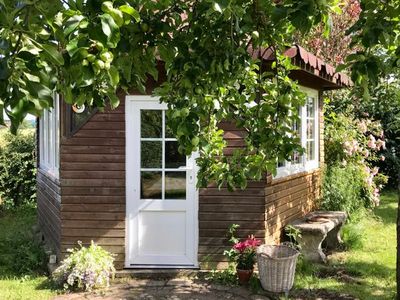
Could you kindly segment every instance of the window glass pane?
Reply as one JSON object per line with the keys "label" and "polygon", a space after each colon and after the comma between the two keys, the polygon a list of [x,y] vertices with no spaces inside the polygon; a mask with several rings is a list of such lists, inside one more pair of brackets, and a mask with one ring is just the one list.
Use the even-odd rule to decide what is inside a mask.
{"label": "window glass pane", "polygon": [[284,167],[286,165],[285,161],[282,161],[278,162],[278,167]]}
{"label": "window glass pane", "polygon": [[178,150],[178,142],[176,141],[168,141],[166,142],[165,143],[165,167],[168,168],[178,168],[186,165],[186,156],[179,153]]}
{"label": "window glass pane", "polygon": [[301,163],[301,154],[300,156],[299,152],[296,151],[292,156],[291,160],[292,164],[297,164]]}
{"label": "window glass pane", "polygon": [[162,111],[160,110],[141,110],[141,137],[144,138],[161,138],[162,136]]}
{"label": "window glass pane", "polygon": [[306,103],[307,111],[307,117],[312,118],[314,117],[314,110],[315,104],[314,106],[315,100],[315,98],[313,97],[307,97],[307,105]]}
{"label": "window glass pane", "polygon": [[89,119],[92,116],[96,109],[86,105],[81,105],[83,106],[72,106],[71,111],[71,129],[70,127],[71,132],[74,132],[84,125]]}
{"label": "window glass pane", "polygon": [[165,199],[185,199],[186,197],[186,172],[165,172]]}
{"label": "window glass pane", "polygon": [[165,137],[168,138],[175,138],[175,137],[172,132],[172,131],[167,124],[168,124],[168,117],[166,112],[165,117],[166,121],[165,130]]}
{"label": "window glass pane", "polygon": [[162,172],[149,172],[145,171],[147,172],[141,172],[141,199],[161,199],[162,197]]}
{"label": "window glass pane", "polygon": [[307,122],[307,139],[312,139],[314,138],[315,128],[315,124],[314,119],[308,119]]}
{"label": "window glass pane", "polygon": [[307,156],[307,160],[314,160],[315,158],[315,150],[314,152],[315,141],[313,140],[311,141],[307,141],[306,150]]}
{"label": "window glass pane", "polygon": [[141,144],[141,167],[144,168],[161,168],[162,166],[162,142],[160,141],[142,141]]}

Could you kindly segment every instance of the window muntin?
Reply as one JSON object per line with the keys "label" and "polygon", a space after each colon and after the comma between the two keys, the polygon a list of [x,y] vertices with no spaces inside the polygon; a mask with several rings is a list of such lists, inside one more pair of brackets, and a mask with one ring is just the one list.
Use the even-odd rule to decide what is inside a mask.
{"label": "window muntin", "polygon": [[303,107],[299,108],[299,115],[300,119],[298,123],[293,124],[293,130],[298,133],[298,137],[300,138],[302,147],[305,149],[305,153],[301,156],[298,152],[293,154],[291,160],[278,163],[277,174],[274,178],[279,178],[297,173],[314,169],[319,167],[318,146],[319,131],[318,126],[319,117],[318,98],[318,91],[303,87],[302,86],[301,90],[307,94],[306,104]]}
{"label": "window muntin", "polygon": [[55,178],[59,178],[59,151],[60,137],[59,132],[60,116],[59,97],[57,94],[54,98],[54,103],[53,108],[48,109],[44,111],[42,116],[39,121],[39,166],[40,170],[44,171]]}
{"label": "window muntin", "polygon": [[186,200],[187,164],[187,157],[178,151],[178,142],[176,138],[172,136],[171,131],[168,127],[166,122],[167,116],[165,110],[155,110],[141,109],[140,114],[141,125],[140,148],[141,187],[140,196],[140,200]]}

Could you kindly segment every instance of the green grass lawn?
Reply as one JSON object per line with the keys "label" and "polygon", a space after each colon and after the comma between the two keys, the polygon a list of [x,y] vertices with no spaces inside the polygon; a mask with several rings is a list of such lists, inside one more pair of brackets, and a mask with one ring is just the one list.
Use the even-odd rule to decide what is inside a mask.
{"label": "green grass lawn", "polygon": [[24,208],[11,212],[0,212],[0,300],[38,299],[42,300],[49,299],[57,292],[51,289],[50,283],[48,279],[45,275],[40,275],[36,272],[27,270],[20,272],[19,265],[28,266],[30,261],[36,258],[26,257],[24,249],[32,249],[23,247],[28,247],[30,238],[28,233],[36,221],[36,209],[32,208]]}
{"label": "green grass lawn", "polygon": [[313,291],[322,290],[326,290],[343,294],[348,294],[363,300],[395,299],[395,291],[396,233],[397,195],[395,192],[385,192],[381,198],[381,205],[374,209],[374,215],[361,217],[359,221],[349,225],[345,228],[344,233],[345,242],[353,246],[349,250],[332,254],[329,258],[329,262],[328,266],[319,266],[300,263],[296,278],[296,282],[295,286],[296,290],[309,290],[310,295]]}

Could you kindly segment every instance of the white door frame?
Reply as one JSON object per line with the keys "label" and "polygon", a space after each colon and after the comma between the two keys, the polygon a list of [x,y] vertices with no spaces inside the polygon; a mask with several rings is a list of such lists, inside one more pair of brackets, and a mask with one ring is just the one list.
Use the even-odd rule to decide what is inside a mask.
{"label": "white door frame", "polygon": [[[128,95],[125,100],[126,146],[126,197],[125,254],[125,268],[198,268],[198,242],[199,238],[198,219],[198,203],[199,195],[197,189],[193,189],[193,192],[188,194],[185,203],[191,201],[192,205],[188,211],[186,229],[190,230],[187,234],[187,248],[190,253],[186,253],[187,259],[177,259],[177,264],[163,264],[162,260],[152,257],[154,263],[138,264],[134,264],[135,258],[137,252],[138,231],[139,221],[138,221],[140,201],[139,197],[140,193],[140,178],[137,173],[140,168],[140,154],[136,143],[140,142],[140,119],[134,116],[135,112],[140,104],[140,109],[154,109],[167,110],[167,105],[160,102],[159,97],[148,96],[142,95],[138,96]],[[163,202],[151,203],[151,207],[157,210],[170,205],[164,200]],[[198,167],[193,163],[192,179],[195,187]],[[197,153],[191,156],[191,161],[195,162]]]}

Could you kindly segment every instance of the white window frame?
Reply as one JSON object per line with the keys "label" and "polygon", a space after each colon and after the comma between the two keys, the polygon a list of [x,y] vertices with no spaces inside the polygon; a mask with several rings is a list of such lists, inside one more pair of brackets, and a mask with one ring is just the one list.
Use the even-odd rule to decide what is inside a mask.
{"label": "white window frame", "polygon": [[[317,90],[301,86],[300,90],[306,93],[307,97],[312,97],[315,99],[314,104],[314,133],[313,140],[315,141],[314,146],[314,159],[312,160],[307,159],[307,151],[302,155],[300,159],[300,163],[293,163],[289,161],[285,161],[283,166],[278,167],[276,176],[273,178],[280,178],[292,175],[298,173],[302,172],[309,171],[319,168],[319,120],[320,116],[319,111],[319,96]],[[301,145],[306,151],[307,141],[307,103],[301,107],[299,112],[301,133]]]}
{"label": "white window frame", "polygon": [[54,95],[54,107],[49,109],[44,110],[43,114],[39,121],[39,169],[50,176],[59,179],[59,160],[60,138],[60,100],[59,95]]}

